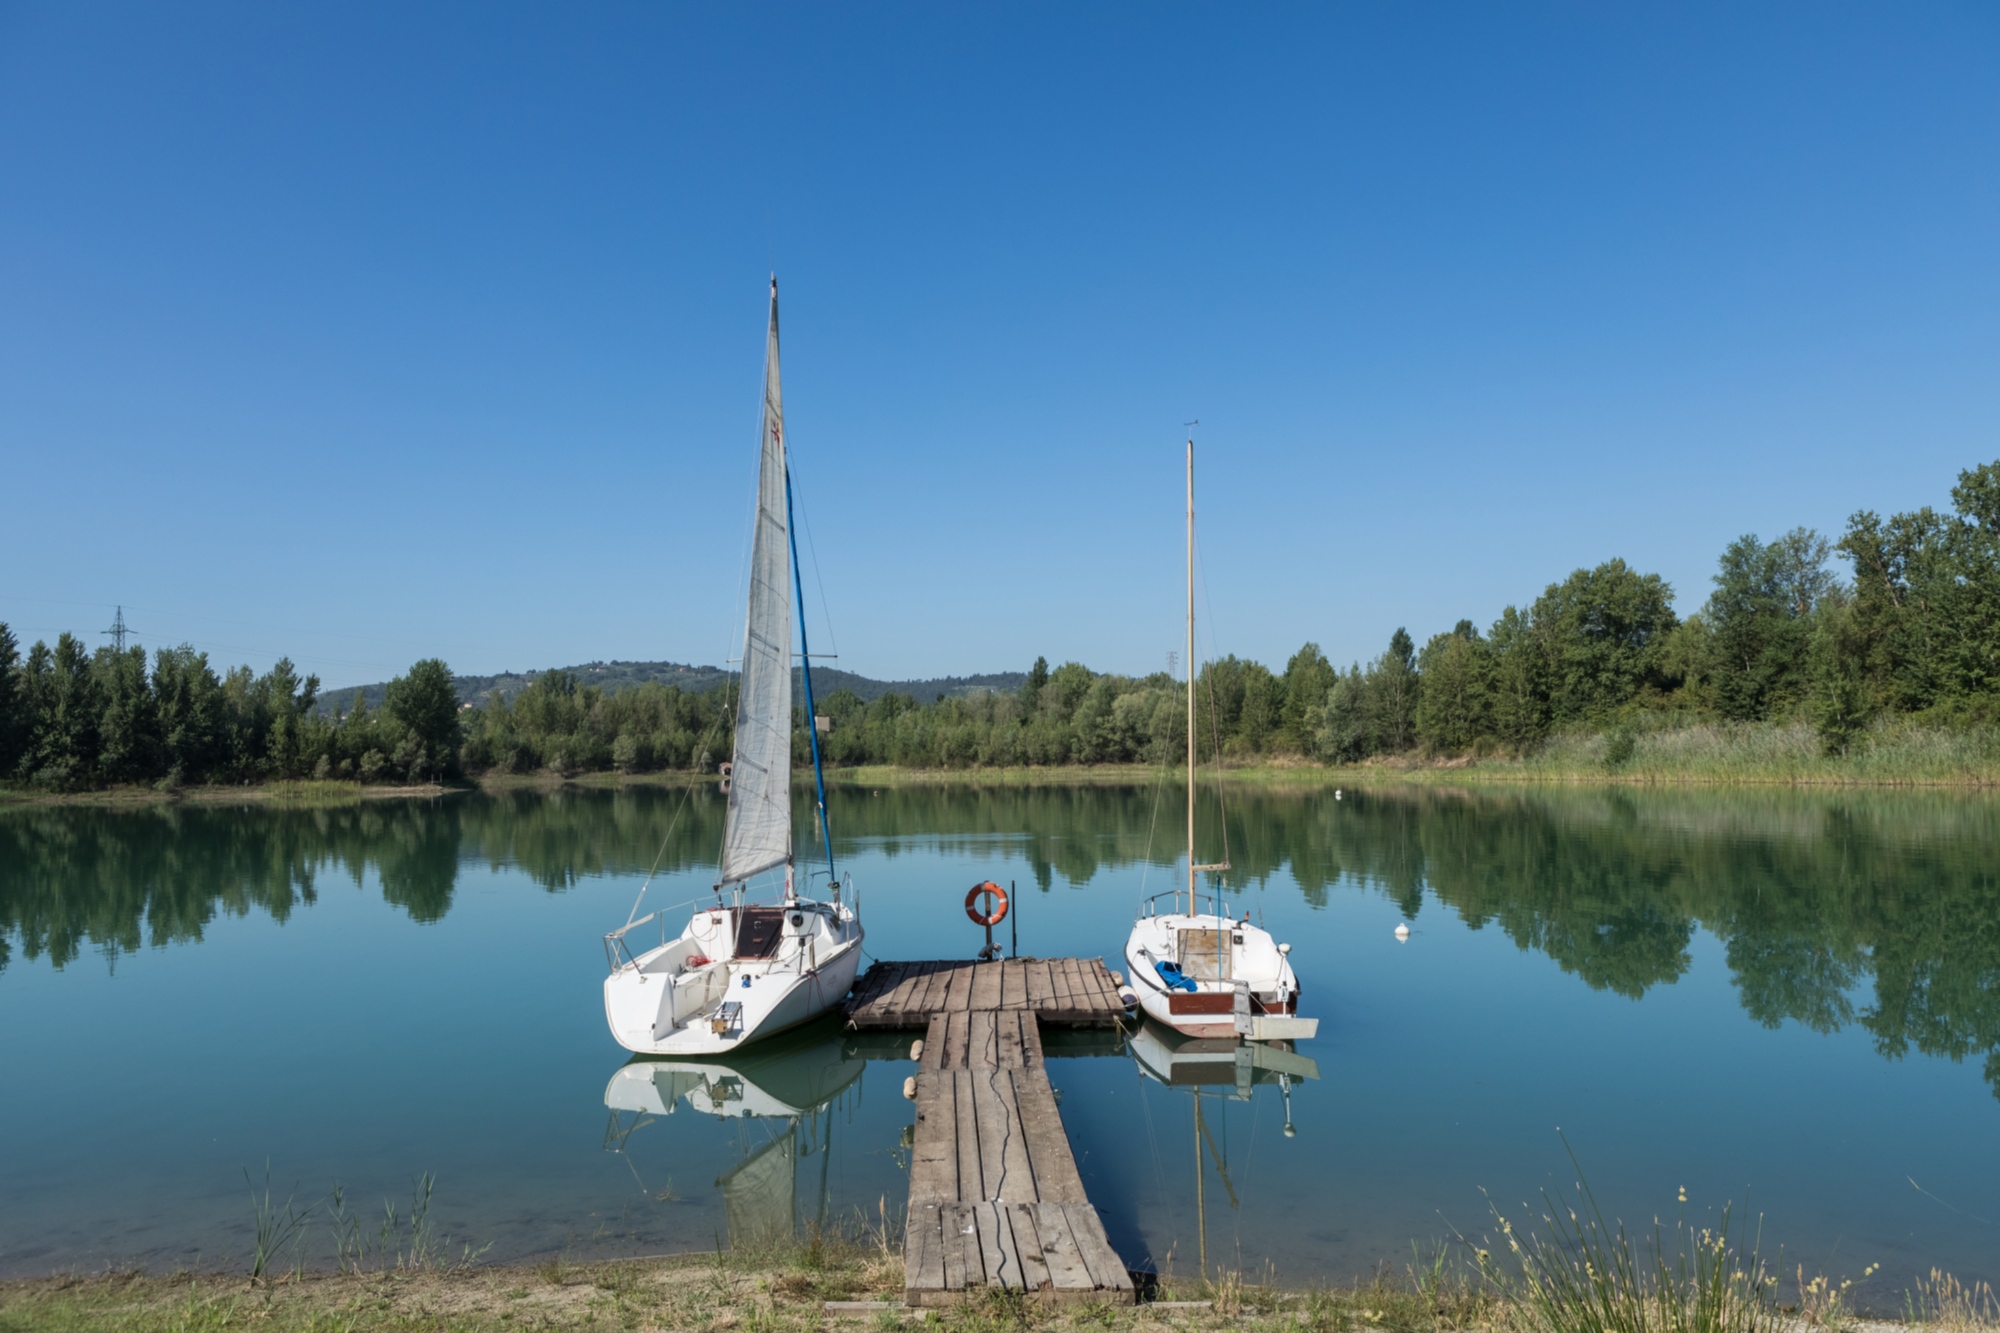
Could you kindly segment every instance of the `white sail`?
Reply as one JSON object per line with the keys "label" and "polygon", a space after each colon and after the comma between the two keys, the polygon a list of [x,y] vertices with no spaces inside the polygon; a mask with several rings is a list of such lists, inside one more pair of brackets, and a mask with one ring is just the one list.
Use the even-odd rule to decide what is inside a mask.
{"label": "white sail", "polygon": [[756,522],[751,563],[747,621],[720,881],[733,884],[790,861],[792,851],[790,789],[792,710],[791,622],[786,465],[780,385],[777,291],[774,279],[772,286]]}

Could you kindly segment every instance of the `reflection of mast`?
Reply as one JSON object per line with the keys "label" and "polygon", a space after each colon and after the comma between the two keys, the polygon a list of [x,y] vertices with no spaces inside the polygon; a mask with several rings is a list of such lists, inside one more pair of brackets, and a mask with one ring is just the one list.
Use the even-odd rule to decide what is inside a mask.
{"label": "reflection of mast", "polygon": [[1198,1087],[1194,1091],[1194,1144],[1196,1171],[1198,1238],[1198,1253],[1201,1277],[1206,1281],[1207,1267],[1205,1219],[1205,1175],[1201,1145],[1203,1127],[1200,1091]]}

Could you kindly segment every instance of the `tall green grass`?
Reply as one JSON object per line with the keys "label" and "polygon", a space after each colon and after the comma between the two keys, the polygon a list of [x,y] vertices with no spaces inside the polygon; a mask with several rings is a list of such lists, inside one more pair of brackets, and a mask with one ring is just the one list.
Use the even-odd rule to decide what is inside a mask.
{"label": "tall green grass", "polygon": [[1530,1333],[1779,1333],[1783,1317],[1768,1297],[1777,1280],[1768,1272],[1753,1236],[1747,1244],[1732,1231],[1731,1209],[1725,1207],[1715,1228],[1700,1228],[1680,1219],[1668,1230],[1657,1221],[1638,1238],[1604,1216],[1579,1168],[1574,1200],[1560,1200],[1544,1192],[1545,1211],[1538,1224],[1519,1227],[1495,1207],[1494,1218],[1511,1262],[1502,1262],[1484,1247],[1475,1250],[1481,1271],[1513,1306]]}

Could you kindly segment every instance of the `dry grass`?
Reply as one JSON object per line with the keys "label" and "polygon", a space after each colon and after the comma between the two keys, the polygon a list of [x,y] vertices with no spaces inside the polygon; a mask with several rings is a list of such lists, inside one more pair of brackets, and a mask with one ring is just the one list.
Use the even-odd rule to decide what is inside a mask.
{"label": "dry grass", "polygon": [[[389,1333],[496,1333],[500,1330],[622,1330],[631,1333],[891,1333],[903,1329],[942,1333],[1201,1333],[1225,1328],[1253,1333],[1534,1333],[1544,1325],[1532,1310],[1437,1257],[1351,1285],[1285,1289],[1272,1274],[1217,1273],[1204,1280],[1161,1275],[1149,1302],[1134,1308],[1099,1306],[1052,1309],[1000,1292],[982,1293],[959,1307],[921,1312],[899,1308],[829,1314],[824,1301],[901,1300],[903,1273],[894,1247],[864,1240],[801,1246],[783,1256],[701,1255],[607,1263],[576,1263],[556,1256],[533,1265],[481,1267],[449,1271],[308,1275],[261,1287],[240,1276],[110,1274],[0,1283],[0,1333],[223,1333],[227,1330],[309,1333],[385,1330]],[[1911,1294],[1903,1323],[1867,1325],[1827,1299],[1782,1321],[1786,1333],[1833,1329],[1848,1333],[2000,1333],[2000,1315],[1990,1291],[1935,1274]],[[1200,1309],[1165,1305],[1187,1300],[1208,1303]]]}

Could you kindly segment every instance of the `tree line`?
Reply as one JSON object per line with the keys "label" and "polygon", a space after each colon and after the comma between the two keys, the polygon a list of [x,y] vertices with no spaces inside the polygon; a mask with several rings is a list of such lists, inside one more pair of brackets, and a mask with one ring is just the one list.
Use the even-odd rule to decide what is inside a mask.
{"label": "tree line", "polygon": [[144,648],[89,647],[74,634],[62,633],[53,647],[39,641],[23,656],[10,627],[0,622],[0,779],[60,792],[122,784],[179,785],[228,784],[307,778],[423,782],[460,773],[460,708],[448,667],[436,658],[420,661],[390,685],[385,706],[372,712],[361,702],[346,716],[318,711],[318,677],[301,677],[288,658],[259,676],[243,665],[218,675],[205,654],[185,645],[148,654]]}
{"label": "tree line", "polygon": [[[1667,581],[1613,559],[1550,584],[1528,604],[1509,606],[1484,631],[1467,619],[1421,644],[1400,627],[1378,658],[1339,669],[1308,642],[1278,671],[1231,655],[1205,665],[1195,681],[1197,743],[1231,760],[1284,757],[1337,765],[1387,755],[1525,754],[1562,731],[1608,731],[1612,760],[1637,730],[1691,722],[1795,720],[1811,724],[1829,755],[1846,753],[1879,717],[1914,717],[1947,727],[1991,726],[2000,694],[2000,461],[1960,473],[1949,513],[1854,514],[1838,541],[1800,527],[1767,542],[1746,534],[1722,551],[1707,600],[1683,618]],[[318,682],[283,661],[260,677],[243,666],[219,676],[192,647],[90,651],[72,634],[22,654],[0,624],[0,777],[52,789],[321,777],[414,782],[469,773],[712,770],[730,754],[734,682],[698,692],[655,682],[611,693],[561,671],[544,673],[513,697],[462,707],[444,662],[428,658],[391,683],[381,708],[317,709]],[[1170,762],[1186,748],[1186,685],[1164,673],[1132,677],[1038,659],[1020,689],[927,700],[890,692],[869,701],[839,689],[821,703],[823,755],[835,767],[883,764],[940,768]],[[809,762],[803,710],[794,716],[794,761]]]}

